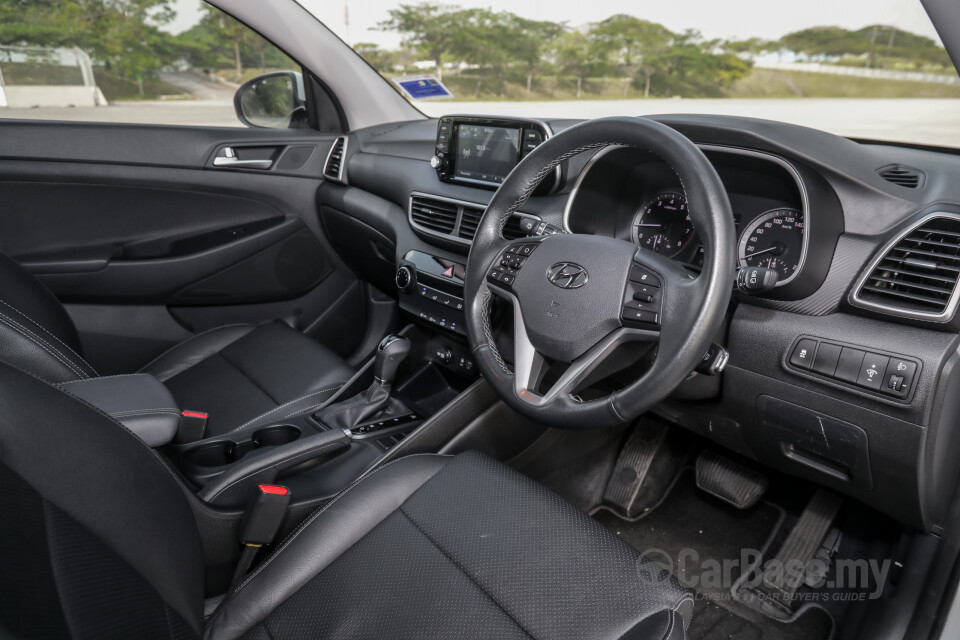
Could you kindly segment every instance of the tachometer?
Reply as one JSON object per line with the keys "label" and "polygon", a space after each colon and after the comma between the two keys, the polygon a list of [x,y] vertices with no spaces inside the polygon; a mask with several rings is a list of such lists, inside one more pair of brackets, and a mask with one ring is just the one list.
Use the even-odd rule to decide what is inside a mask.
{"label": "tachometer", "polygon": [[635,214],[631,230],[632,240],[640,246],[668,257],[675,257],[686,248],[695,235],[687,210],[687,203],[685,197],[677,193],[670,192],[660,194],[642,205]]}
{"label": "tachometer", "polygon": [[739,244],[739,263],[741,267],[751,266],[771,268],[778,272],[779,282],[783,282],[795,275],[799,267],[803,252],[804,230],[804,217],[801,211],[791,208],[782,208],[768,211],[757,218],[745,228]]}

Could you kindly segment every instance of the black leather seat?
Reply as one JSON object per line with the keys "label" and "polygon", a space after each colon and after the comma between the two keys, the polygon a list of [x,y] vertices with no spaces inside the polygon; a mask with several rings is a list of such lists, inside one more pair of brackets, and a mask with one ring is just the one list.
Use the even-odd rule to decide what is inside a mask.
{"label": "black leather seat", "polygon": [[0,365],[0,494],[4,547],[0,559],[0,637],[177,638],[292,640],[311,638],[406,638],[681,639],[694,602],[675,580],[580,511],[534,482],[482,454],[409,456],[387,465],[357,483],[304,522],[204,620],[203,551],[187,494],[154,452],[112,420],[45,383],[4,365]]}
{"label": "black leather seat", "polygon": [[[224,327],[201,333],[168,351],[140,371],[156,375],[171,390],[180,408],[207,412],[210,416],[206,435],[217,435],[234,429],[266,413],[288,406],[304,410],[329,398],[354,373],[344,361],[322,345],[285,325],[278,322],[262,326],[240,325]],[[98,376],[96,370],[84,360],[77,332],[67,312],[52,293],[11,259],[0,253],[0,359],[50,382],[62,382]]]}

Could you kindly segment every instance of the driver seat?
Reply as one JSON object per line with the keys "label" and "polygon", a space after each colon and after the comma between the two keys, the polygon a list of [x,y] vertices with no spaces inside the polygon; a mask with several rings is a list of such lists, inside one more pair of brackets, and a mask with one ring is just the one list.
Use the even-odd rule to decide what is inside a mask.
{"label": "driver seat", "polygon": [[157,454],[118,423],[49,384],[0,363],[0,507],[4,547],[0,556],[0,637],[86,638],[299,640],[309,638],[488,638],[682,640],[694,601],[665,570],[644,559],[592,519],[530,479],[481,454],[404,456],[366,476],[309,517],[204,620],[204,549],[187,493]]}

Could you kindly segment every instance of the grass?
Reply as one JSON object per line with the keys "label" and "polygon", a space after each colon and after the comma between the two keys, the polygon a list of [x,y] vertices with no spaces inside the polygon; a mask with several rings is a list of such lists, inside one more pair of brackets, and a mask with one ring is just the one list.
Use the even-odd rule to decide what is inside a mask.
{"label": "grass", "polygon": [[109,102],[122,101],[155,100],[163,96],[186,96],[184,92],[178,88],[166,83],[154,76],[144,76],[143,85],[144,95],[140,95],[139,88],[136,81],[127,79],[101,69],[94,69],[95,80]]}
{"label": "grass", "polygon": [[791,98],[796,97],[837,98],[960,98],[960,85],[952,85],[842,76],[809,72],[787,71],[767,69],[753,69],[750,75],[735,82],[726,96],[734,98]]}

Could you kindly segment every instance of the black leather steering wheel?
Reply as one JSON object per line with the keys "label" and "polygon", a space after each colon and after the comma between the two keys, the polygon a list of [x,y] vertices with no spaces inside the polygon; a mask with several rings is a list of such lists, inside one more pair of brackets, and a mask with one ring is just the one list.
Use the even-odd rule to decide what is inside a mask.
{"label": "black leather steering wheel", "polygon": [[[465,288],[467,334],[480,372],[503,400],[519,412],[542,423],[569,428],[592,428],[612,425],[636,418],[668,395],[689,375],[711,345],[729,304],[734,277],[735,235],[731,207],[721,180],[703,153],[687,138],[667,126],[645,118],[616,117],[592,120],[569,128],[542,143],[510,173],[492,199],[481,220],[468,259]],[[560,234],[507,242],[501,232],[509,217],[522,206],[543,178],[564,161],[580,153],[610,145],[636,147],[656,154],[675,171],[687,198],[688,212],[705,250],[702,272],[696,277],[678,263],[621,239],[589,235]],[[632,341],[658,342],[655,362],[638,380],[603,398],[583,401],[573,393],[621,344]],[[489,319],[492,294],[511,300],[514,312],[514,350],[511,368],[496,348]],[[546,391],[537,391],[549,363],[570,363],[563,374]]]}

